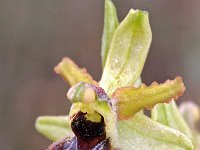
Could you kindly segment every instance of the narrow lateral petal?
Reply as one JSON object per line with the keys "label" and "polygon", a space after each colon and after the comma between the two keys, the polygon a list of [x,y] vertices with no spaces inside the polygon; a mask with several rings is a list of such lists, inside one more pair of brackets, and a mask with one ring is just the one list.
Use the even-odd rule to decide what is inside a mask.
{"label": "narrow lateral petal", "polygon": [[79,68],[70,58],[66,57],[64,58],[63,58],[61,62],[54,68],[55,72],[63,77],[65,81],[66,81],[72,86],[80,82],[86,82],[92,84],[97,85],[97,82],[94,80],[93,79],[91,75],[87,73],[86,69],[84,68]]}
{"label": "narrow lateral petal", "polygon": [[117,89],[114,93],[112,97],[112,103],[115,105],[119,120],[120,119],[127,119],[132,116],[137,112],[144,108],[152,108],[155,104],[160,103],[165,103],[169,102],[174,98],[176,99],[184,93],[185,87],[182,81],[182,77],[177,77],[173,80],[168,80],[164,83],[160,84],[156,83],[155,82],[148,87],[147,86],[143,84],[139,87],[138,88],[132,87],[126,87]]}

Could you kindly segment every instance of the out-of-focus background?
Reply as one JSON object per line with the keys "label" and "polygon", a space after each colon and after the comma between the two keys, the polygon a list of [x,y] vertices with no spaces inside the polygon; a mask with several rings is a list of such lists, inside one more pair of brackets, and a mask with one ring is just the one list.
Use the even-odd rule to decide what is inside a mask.
{"label": "out-of-focus background", "polygon": [[[6,150],[42,150],[47,148],[50,143],[46,138],[36,132],[34,125],[35,118],[40,115],[63,115],[68,113],[70,105],[65,96],[69,86],[58,76],[54,73],[53,68],[64,56],[68,56],[74,60],[80,67],[86,67],[96,80],[100,79],[102,70],[101,69],[100,56],[101,38],[103,26],[103,10],[104,4],[103,0],[39,0],[0,0],[0,141],[1,149]],[[166,0],[114,0],[118,13],[119,19],[122,20],[131,8],[147,10],[150,14],[150,21],[153,33],[153,40],[148,58],[142,75],[143,81],[148,84],[154,81],[162,82],[169,78],[172,79],[178,75],[182,76],[187,87],[187,90],[181,101],[193,100],[200,105],[200,7],[200,1],[196,0]]]}

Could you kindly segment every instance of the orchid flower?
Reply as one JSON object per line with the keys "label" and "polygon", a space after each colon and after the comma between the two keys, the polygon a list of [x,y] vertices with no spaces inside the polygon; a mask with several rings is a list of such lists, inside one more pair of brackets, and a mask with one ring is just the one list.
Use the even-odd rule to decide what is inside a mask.
{"label": "orchid flower", "polygon": [[[111,0],[105,0],[104,25],[101,53],[102,61],[103,73],[100,81],[95,81],[89,73],[84,68],[80,68],[74,61],[67,57],[63,58],[61,62],[55,67],[55,72],[72,86],[67,93],[67,98],[72,104],[69,114],[65,116],[42,116],[37,118],[35,126],[38,131],[54,142],[53,144],[49,146],[49,150],[62,150],[67,149],[76,150],[98,150],[102,149],[141,150],[184,150],[193,150],[196,146],[195,137],[180,113],[175,102],[185,91],[185,87],[181,77],[179,76],[160,84],[153,82],[149,87],[142,82],[141,75],[150,46],[152,39],[152,34],[149,22],[149,14],[145,11],[131,9],[125,18],[119,23],[115,7]],[[151,117],[146,116],[143,112],[144,109],[151,109]]]}

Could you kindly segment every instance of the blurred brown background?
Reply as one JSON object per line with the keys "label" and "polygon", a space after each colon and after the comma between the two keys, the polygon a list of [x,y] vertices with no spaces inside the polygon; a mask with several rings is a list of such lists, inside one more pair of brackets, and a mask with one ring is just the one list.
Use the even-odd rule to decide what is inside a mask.
{"label": "blurred brown background", "polygon": [[[62,79],[53,72],[53,68],[64,56],[68,56],[75,60],[81,67],[86,67],[96,80],[99,80],[101,76],[100,51],[101,39],[103,24],[103,0],[19,0],[0,0],[0,144],[2,150],[41,150],[46,149],[50,142],[35,131],[34,126],[35,118],[40,115],[59,115],[68,113],[69,104],[65,97],[68,87]],[[142,76],[145,83],[149,84],[154,81],[162,82],[168,78],[172,79],[178,75],[183,77],[188,90],[180,100],[193,100],[200,105],[200,5],[200,1],[196,0],[158,0],[114,0],[118,11],[118,15],[120,20],[127,14],[130,8],[141,9],[149,11],[150,15],[150,20],[153,33],[153,40],[149,55]]]}

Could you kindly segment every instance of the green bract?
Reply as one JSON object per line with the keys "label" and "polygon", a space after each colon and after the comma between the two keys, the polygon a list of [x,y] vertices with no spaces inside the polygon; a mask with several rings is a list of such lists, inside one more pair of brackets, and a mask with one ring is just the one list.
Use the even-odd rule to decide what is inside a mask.
{"label": "green bract", "polygon": [[[71,127],[71,122],[74,115],[81,111],[86,114],[86,118],[93,122],[99,122],[102,116],[105,122],[106,138],[110,140],[112,148],[118,148],[122,150],[169,150],[183,150],[181,149],[191,150],[199,147],[199,141],[200,135],[194,127],[195,117],[194,112],[191,117],[193,120],[188,119],[189,110],[187,105],[182,108],[182,113],[191,127],[192,132],[181,115],[174,100],[183,94],[185,87],[181,77],[177,77],[173,80],[168,80],[161,84],[155,82],[148,86],[141,84],[141,73],[148,53],[152,38],[151,29],[149,23],[149,17],[148,13],[144,11],[131,9],[125,18],[120,24],[118,21],[115,7],[111,0],[105,0],[105,14],[101,56],[102,56],[103,73],[100,81],[96,82],[85,70],[80,68],[70,59],[66,57],[55,67],[55,71],[59,74],[72,86],[67,95],[68,98],[72,104],[69,115],[65,116],[50,117],[50,116],[39,117],[36,122],[36,129],[41,133],[51,140],[56,141],[64,137],[74,137]],[[150,109],[154,107],[152,114],[152,118],[144,115],[142,110],[146,108]],[[166,103],[164,104],[157,104],[159,103]]]}

